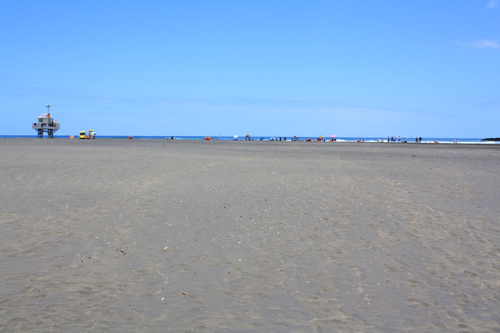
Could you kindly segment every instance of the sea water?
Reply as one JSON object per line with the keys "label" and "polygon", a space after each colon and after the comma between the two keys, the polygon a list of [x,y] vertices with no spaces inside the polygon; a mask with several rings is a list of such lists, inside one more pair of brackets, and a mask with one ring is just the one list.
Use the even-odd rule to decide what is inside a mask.
{"label": "sea water", "polygon": [[[456,139],[459,144],[500,144],[500,142],[486,141],[481,141],[481,138],[422,138],[421,144],[438,142],[444,144],[454,144]],[[205,136],[153,136],[131,135],[135,139],[171,139],[172,137],[177,140],[204,140]],[[336,137],[336,142],[356,142],[360,141],[369,142],[377,142],[381,140],[387,144],[387,137]],[[252,136],[251,141],[286,141],[293,141],[293,136],[280,137],[272,136]],[[233,136],[219,136],[213,135],[212,140],[235,141],[245,141],[245,135],[241,135],[236,138]],[[126,139],[130,136],[110,135],[97,135],[96,139]],[[0,138],[37,138],[37,135],[0,135]],[[401,141],[392,141],[389,143],[403,143],[405,140],[409,143],[415,143],[415,138],[401,138]],[[298,136],[298,141],[303,140],[304,141],[308,139],[315,140],[319,137],[303,136]],[[55,135],[54,138],[68,138],[68,135]],[[330,140],[330,137],[325,137],[326,142]]]}

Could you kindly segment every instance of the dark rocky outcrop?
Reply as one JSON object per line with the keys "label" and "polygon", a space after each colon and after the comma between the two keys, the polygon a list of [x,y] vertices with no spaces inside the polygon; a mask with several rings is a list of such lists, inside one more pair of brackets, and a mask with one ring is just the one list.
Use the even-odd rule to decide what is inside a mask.
{"label": "dark rocky outcrop", "polygon": [[491,141],[500,142],[500,138],[486,138],[484,139],[480,140],[482,141]]}

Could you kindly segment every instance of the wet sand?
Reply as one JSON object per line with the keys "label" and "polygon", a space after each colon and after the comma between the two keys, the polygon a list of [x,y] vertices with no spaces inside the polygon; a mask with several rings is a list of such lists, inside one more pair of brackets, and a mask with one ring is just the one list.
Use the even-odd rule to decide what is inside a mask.
{"label": "wet sand", "polygon": [[381,331],[500,331],[500,146],[410,144],[285,142],[219,142],[152,140],[0,139],[1,162],[0,245],[0,331],[226,331],[264,332]]}

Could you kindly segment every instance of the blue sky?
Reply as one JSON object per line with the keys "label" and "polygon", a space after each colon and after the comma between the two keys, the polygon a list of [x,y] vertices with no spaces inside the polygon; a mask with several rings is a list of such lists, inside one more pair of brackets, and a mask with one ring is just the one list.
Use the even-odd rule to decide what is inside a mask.
{"label": "blue sky", "polygon": [[16,1],[0,1],[0,83],[1,113],[6,120],[0,126],[0,135],[35,134],[30,125],[51,104],[51,114],[62,124],[58,135],[69,135],[91,128],[101,135],[240,135],[248,133],[255,136],[330,135],[357,137],[367,136],[482,137],[500,136],[500,0],[344,1],[233,1],[133,1],[119,0],[93,1]]}

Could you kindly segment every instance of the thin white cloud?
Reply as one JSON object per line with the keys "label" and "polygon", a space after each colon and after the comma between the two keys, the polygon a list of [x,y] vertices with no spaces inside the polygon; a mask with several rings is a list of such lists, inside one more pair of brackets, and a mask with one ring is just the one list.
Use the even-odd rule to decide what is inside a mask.
{"label": "thin white cloud", "polygon": [[499,0],[492,0],[486,5],[486,9],[490,9],[496,6]]}
{"label": "thin white cloud", "polygon": [[484,104],[484,106],[494,108],[500,108],[500,99],[494,99],[492,100],[491,100]]}
{"label": "thin white cloud", "polygon": [[456,42],[456,44],[462,46],[472,48],[491,48],[496,49],[500,48],[500,42],[496,40],[492,40],[482,39],[481,40],[477,40],[472,42]]}

